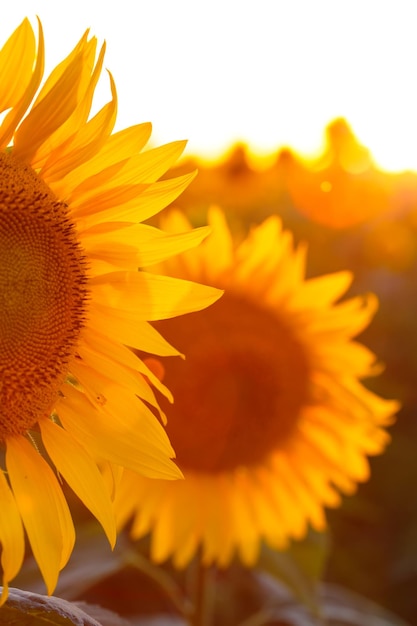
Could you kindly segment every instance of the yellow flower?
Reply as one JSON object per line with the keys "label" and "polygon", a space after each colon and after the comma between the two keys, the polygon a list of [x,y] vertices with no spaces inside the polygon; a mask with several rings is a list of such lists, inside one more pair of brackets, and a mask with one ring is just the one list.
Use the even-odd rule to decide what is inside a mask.
{"label": "yellow flower", "polygon": [[[351,283],[351,273],[343,272],[306,280],[305,275],[305,247],[294,248],[292,237],[275,215],[256,227],[241,244],[234,243],[222,213],[214,208],[209,215],[213,233],[201,247],[164,264],[167,272],[226,289],[223,297],[206,311],[158,323],[156,327],[179,346],[187,358],[178,365],[173,358],[164,360],[165,381],[173,391],[175,403],[167,412],[167,430],[186,480],[173,483],[162,480],[153,481],[125,472],[115,500],[120,527],[133,515],[132,534],[135,539],[151,531],[151,557],[158,563],[171,556],[176,567],[184,567],[199,549],[203,563],[226,566],[237,552],[246,565],[255,563],[261,539],[281,550],[291,538],[303,538],[309,523],[318,530],[325,528],[324,506],[338,506],[341,492],[352,493],[358,481],[365,481],[370,474],[366,456],[382,452],[389,438],[383,427],[391,423],[399,404],[379,398],[358,381],[377,372],[374,356],[365,346],[351,339],[367,326],[376,308],[376,299],[357,297],[336,304]],[[165,223],[174,231],[184,228],[185,217],[173,212]]]}
{"label": "yellow flower", "polygon": [[4,591],[0,602],[7,598],[7,585],[20,569],[24,554],[24,528],[50,594],[55,587],[59,570],[66,564],[74,543],[74,525],[57,474],[63,478],[101,523],[112,545],[115,540],[115,524],[109,485],[97,465],[108,471],[122,465],[147,476],[170,479],[181,477],[166,432],[149,407],[159,408],[149,380],[170,398],[169,392],[127,346],[157,354],[177,353],[151,326],[148,322],[199,309],[218,298],[218,291],[188,282],[137,270],[198,244],[206,234],[205,229],[173,235],[140,223],[177,197],[195,174],[158,181],[183,152],[184,141],[141,152],[151,134],[151,124],[141,124],[113,134],[117,106],[115,85],[110,74],[112,98],[94,117],[90,116],[92,101],[103,63],[104,45],[96,56],[97,41],[86,33],[68,57],[52,71],[33,102],[43,76],[44,48],[41,24],[37,46],[31,23],[25,18],[0,51],[0,185],[0,444],[4,452],[4,471],[0,471],[0,541]]}
{"label": "yellow flower", "polygon": [[394,174],[389,174],[376,168],[372,161],[369,151],[361,145],[344,119],[340,118],[329,124],[326,130],[326,145],[323,154],[312,160],[303,159],[287,150],[283,151],[279,161],[281,174],[295,208],[313,221],[331,228],[338,229],[348,228],[380,216],[389,211],[399,191],[402,177]]}

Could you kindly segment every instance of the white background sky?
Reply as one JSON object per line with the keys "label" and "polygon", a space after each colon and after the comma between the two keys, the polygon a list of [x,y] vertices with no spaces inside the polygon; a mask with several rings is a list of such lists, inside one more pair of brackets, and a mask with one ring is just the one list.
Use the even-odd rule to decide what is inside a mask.
{"label": "white background sky", "polygon": [[[159,143],[185,138],[189,139],[187,154],[199,154],[209,158],[222,154],[234,141],[245,140],[258,152],[274,151],[286,144],[307,155],[320,148],[325,125],[337,116],[345,116],[359,139],[371,149],[378,163],[388,169],[417,168],[417,0],[66,0],[1,0],[0,41],[4,40],[26,15],[34,25],[37,13],[43,22],[46,40],[47,69],[51,69],[73,46],[87,26],[100,40],[107,40],[106,65],[114,74],[119,96],[119,128],[142,121],[153,121],[155,140]],[[102,98],[108,93],[104,82]]]}

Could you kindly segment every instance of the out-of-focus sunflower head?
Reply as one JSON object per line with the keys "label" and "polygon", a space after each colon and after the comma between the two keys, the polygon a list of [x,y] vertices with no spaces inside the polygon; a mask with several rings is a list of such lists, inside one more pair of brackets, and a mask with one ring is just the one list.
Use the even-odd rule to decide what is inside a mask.
{"label": "out-of-focus sunflower head", "polygon": [[337,119],[326,128],[326,144],[323,153],[314,159],[305,159],[287,150],[285,161],[280,161],[283,167],[281,172],[295,208],[315,222],[337,229],[349,228],[385,214],[394,208],[397,191],[401,188],[401,176],[383,172],[375,166],[368,150],[361,145],[344,119]]}
{"label": "out-of-focus sunflower head", "polygon": [[[74,543],[73,523],[57,472],[64,479],[101,523],[112,545],[115,540],[115,526],[110,489],[98,467],[124,466],[149,477],[176,479],[183,475],[172,460],[174,452],[162,424],[148,407],[161,411],[149,381],[170,398],[170,393],[130,348],[157,354],[178,354],[175,350],[148,322],[203,308],[219,297],[218,291],[189,282],[147,272],[146,267],[198,244],[208,232],[204,229],[171,235],[141,223],[175,199],[191,181],[195,173],[159,180],[184,151],[183,140],[143,152],[152,130],[147,122],[113,134],[117,105],[116,89],[110,74],[111,100],[91,118],[91,104],[103,64],[104,46],[97,52],[97,41],[86,33],[72,51],[41,85],[44,62],[44,42],[40,22],[38,42],[29,21],[25,18],[0,51],[0,200],[0,444],[6,461],[0,470],[0,537],[3,590],[0,603],[6,600],[8,585],[20,569],[24,557],[24,528],[50,594],[54,589],[60,569],[67,563]],[[50,459],[46,461],[35,444],[36,438]]]}
{"label": "out-of-focus sunflower head", "polygon": [[[184,567],[198,551],[204,564],[228,565],[236,553],[249,566],[256,561],[261,540],[280,550],[286,547],[290,539],[304,537],[309,524],[321,532],[325,527],[324,508],[340,504],[340,493],[353,494],[357,483],[369,479],[368,455],[381,454],[389,439],[386,429],[398,408],[398,402],[385,400],[363,387],[361,380],[380,371],[373,353],[354,339],[369,323],[378,305],[373,295],[339,301],[349,287],[353,277],[349,271],[305,279],[306,247],[294,247],[292,235],[275,215],[254,228],[241,242],[234,242],[222,212],[214,207],[208,215],[213,234],[199,247],[164,263],[165,271],[174,276],[200,281],[226,290],[223,298],[205,311],[155,324],[186,356],[179,366],[175,358],[164,361],[164,382],[174,391],[174,406],[166,406],[167,430],[186,480],[173,483],[163,480],[151,481],[126,471],[115,502],[120,527],[133,517],[131,532],[135,539],[151,532],[151,556],[157,563],[171,557],[176,567]],[[165,217],[164,226],[174,233],[190,226],[180,212],[172,212]]]}

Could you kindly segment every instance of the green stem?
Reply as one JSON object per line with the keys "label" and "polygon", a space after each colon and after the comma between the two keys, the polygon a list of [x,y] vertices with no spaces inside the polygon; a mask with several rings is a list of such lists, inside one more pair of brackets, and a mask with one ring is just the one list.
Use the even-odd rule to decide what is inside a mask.
{"label": "green stem", "polygon": [[188,619],[190,626],[211,626],[212,600],[212,570],[203,565],[199,559],[197,564],[193,584],[193,592],[192,596],[193,600],[192,608],[189,614]]}
{"label": "green stem", "polygon": [[160,567],[155,565],[139,553],[130,550],[125,557],[125,563],[134,567],[143,573],[156,583],[165,594],[171,601],[180,614],[185,617],[189,615],[192,611],[189,602],[182,592],[180,588],[176,583],[175,580]]}
{"label": "green stem", "polygon": [[253,614],[246,619],[242,622],[240,622],[239,626],[264,626],[270,622],[273,618],[273,613],[269,610],[265,608]]}

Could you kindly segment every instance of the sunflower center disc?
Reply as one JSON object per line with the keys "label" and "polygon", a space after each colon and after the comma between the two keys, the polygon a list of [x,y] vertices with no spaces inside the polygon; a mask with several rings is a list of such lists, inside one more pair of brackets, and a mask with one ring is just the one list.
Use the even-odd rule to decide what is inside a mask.
{"label": "sunflower center disc", "polygon": [[168,419],[167,431],[177,455],[177,462],[181,468],[199,471],[217,472],[231,470],[241,465],[254,465],[263,461],[289,437],[295,428],[301,409],[308,397],[308,365],[303,349],[294,336],[278,317],[245,300],[226,293],[219,301],[204,311],[158,323],[157,327],[165,337],[185,353],[186,360],[164,359],[166,371],[164,381],[174,395],[174,405],[164,406]]}
{"label": "sunflower center disc", "polygon": [[0,154],[0,441],[13,434],[23,433],[34,425],[38,419],[50,413],[66,373],[69,360],[73,356],[85,313],[86,283],[85,262],[65,205],[57,201],[50,189],[31,168],[20,163],[9,154]]}

